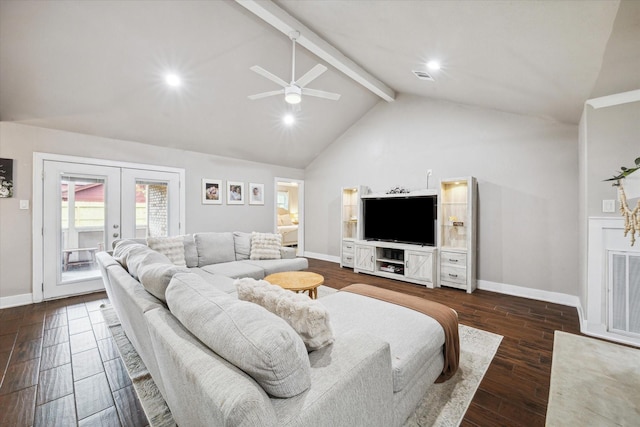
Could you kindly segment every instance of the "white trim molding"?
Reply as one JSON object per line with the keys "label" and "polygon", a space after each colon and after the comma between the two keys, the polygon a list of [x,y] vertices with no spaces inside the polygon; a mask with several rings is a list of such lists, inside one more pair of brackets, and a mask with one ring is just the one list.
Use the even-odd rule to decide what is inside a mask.
{"label": "white trim molding", "polygon": [[19,306],[31,304],[33,303],[33,295],[30,293],[26,294],[22,294],[5,297],[0,297],[0,309],[2,309]]}
{"label": "white trim molding", "polygon": [[636,102],[640,101],[640,88],[639,90],[635,90],[611,95],[590,99],[586,101],[586,104],[596,109],[619,105],[627,103]]}
{"label": "white trim molding", "polygon": [[305,251],[303,256],[309,258],[321,260],[340,264],[340,257],[338,256],[333,256],[325,254],[318,253]]}
{"label": "white trim molding", "polygon": [[580,306],[580,302],[578,296],[555,292],[519,286],[495,282],[483,280],[477,280],[478,289],[509,295],[531,299],[564,305],[578,308]]}

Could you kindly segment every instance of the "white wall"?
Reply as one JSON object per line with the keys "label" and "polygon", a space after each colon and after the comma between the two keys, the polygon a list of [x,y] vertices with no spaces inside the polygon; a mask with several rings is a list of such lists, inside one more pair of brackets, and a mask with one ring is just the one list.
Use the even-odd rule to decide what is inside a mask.
{"label": "white wall", "polygon": [[[245,161],[162,147],[28,126],[6,122],[0,122],[0,157],[14,159],[14,199],[0,199],[0,298],[32,293],[32,224],[32,210],[18,210],[19,200],[26,199],[32,204],[33,152],[42,152],[174,167],[186,168],[186,233],[202,231],[273,231],[274,217],[274,180],[276,176],[303,180],[303,170]],[[265,206],[248,205],[248,200],[242,205],[202,205],[200,196],[201,178],[243,181],[246,189],[249,182],[265,184]]]}
{"label": "white wall", "polygon": [[339,257],[340,233],[340,190],[342,186],[367,185],[375,192],[383,192],[395,185],[415,189],[426,188],[426,169],[433,169],[430,187],[435,188],[440,178],[474,175],[479,181],[478,279],[487,281],[573,295],[578,295],[578,127],[552,121],[405,95],[400,95],[394,103],[380,103],[337,140],[308,167],[305,175],[307,224],[305,250]]}

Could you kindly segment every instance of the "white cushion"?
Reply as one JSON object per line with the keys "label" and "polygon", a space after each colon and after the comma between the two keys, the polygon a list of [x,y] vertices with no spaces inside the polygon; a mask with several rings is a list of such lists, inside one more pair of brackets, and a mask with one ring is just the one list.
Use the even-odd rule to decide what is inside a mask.
{"label": "white cushion", "polygon": [[178,266],[186,267],[185,251],[184,240],[184,236],[177,236],[175,237],[148,237],[146,240],[148,246],[152,249],[166,256],[170,259],[172,263]]}
{"label": "white cushion", "polygon": [[278,215],[278,225],[284,226],[288,226],[293,225],[292,222],[291,218],[289,214],[281,214],[283,215]]}
{"label": "white cushion", "polygon": [[248,260],[250,256],[251,246],[251,233],[241,232],[233,232],[235,249],[236,260]]}
{"label": "white cushion", "polygon": [[173,276],[177,273],[182,273],[189,272],[188,268],[169,264],[157,263],[153,263],[142,267],[139,273],[139,280],[147,291],[148,292],[157,298],[166,303],[165,292]]}
{"label": "white cushion", "polygon": [[194,236],[198,254],[198,267],[224,262],[236,261],[233,232],[208,232],[206,233],[196,233]]}
{"label": "white cushion", "polygon": [[171,265],[173,264],[165,255],[153,250],[144,244],[134,243],[130,243],[123,241],[118,244],[114,250],[114,258],[126,269],[127,269],[130,275],[137,279],[142,267],[148,265],[155,263],[161,263]]}
{"label": "white cushion", "polygon": [[282,244],[282,238],[280,234],[266,233],[252,232],[251,241],[251,247],[250,258],[251,260],[270,259],[281,259],[280,249]]}
{"label": "white cushion", "polygon": [[297,395],[308,389],[311,384],[311,374],[310,363],[303,341],[286,322],[258,305],[236,299],[206,283],[200,276],[190,273],[174,275],[166,292],[167,305],[175,317],[193,334],[216,353],[252,377],[270,396],[286,398]]}
{"label": "white cushion", "polygon": [[300,335],[308,351],[319,349],[334,342],[334,336],[327,310],[321,302],[311,299],[304,294],[298,294],[262,280],[257,281],[250,278],[244,278],[235,281],[239,299],[252,302],[262,306],[283,319]]}

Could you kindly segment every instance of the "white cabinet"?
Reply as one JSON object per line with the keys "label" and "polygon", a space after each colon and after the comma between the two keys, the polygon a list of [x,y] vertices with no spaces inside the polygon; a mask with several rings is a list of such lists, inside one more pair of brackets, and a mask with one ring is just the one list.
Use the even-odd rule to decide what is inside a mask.
{"label": "white cabinet", "polygon": [[362,237],[360,216],[361,218],[361,203],[360,198],[362,194],[366,194],[368,191],[367,187],[361,186],[349,187],[342,188],[341,195],[341,252],[340,263],[341,267],[354,267],[355,254],[354,251],[354,242]]}
{"label": "white cabinet", "polygon": [[374,261],[375,247],[366,245],[359,244],[355,244],[354,270],[358,271],[369,272],[373,272],[374,270],[375,263]]}
{"label": "white cabinet", "polygon": [[355,260],[354,271],[413,283],[426,286],[430,288],[434,288],[436,266],[437,248],[433,247],[388,242],[366,241],[355,241]]}
{"label": "white cabinet", "polygon": [[439,211],[438,217],[439,227],[440,271],[440,285],[462,289],[470,293],[476,289],[476,251],[477,183],[474,177],[443,179],[440,184]]}
{"label": "white cabinet", "polygon": [[433,252],[420,252],[412,250],[407,250],[405,253],[405,276],[411,279],[414,279],[422,281],[433,282]]}

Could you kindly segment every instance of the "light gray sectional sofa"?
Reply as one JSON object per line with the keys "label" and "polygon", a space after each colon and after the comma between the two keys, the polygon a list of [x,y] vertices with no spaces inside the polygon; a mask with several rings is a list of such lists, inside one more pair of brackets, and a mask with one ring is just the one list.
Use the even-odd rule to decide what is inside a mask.
{"label": "light gray sectional sofa", "polygon": [[[109,298],[117,312],[125,332],[147,366],[161,393],[167,402],[178,425],[193,426],[400,426],[410,416],[443,369],[444,331],[435,320],[410,309],[348,292],[337,292],[320,299],[329,313],[334,335],[334,343],[308,353],[301,338],[285,321],[258,305],[237,299],[234,278],[251,277],[258,279],[274,272],[306,269],[308,260],[283,252],[286,258],[270,260],[249,260],[246,235],[239,233],[202,233],[184,237],[185,258],[189,267],[178,267],[162,254],[134,241],[121,242],[112,254],[101,252],[97,256]],[[230,256],[232,242],[235,260]]]}

